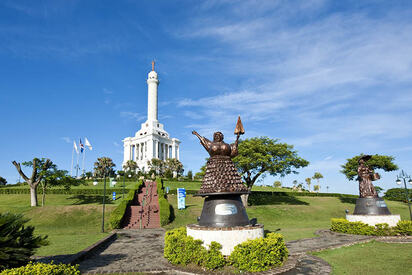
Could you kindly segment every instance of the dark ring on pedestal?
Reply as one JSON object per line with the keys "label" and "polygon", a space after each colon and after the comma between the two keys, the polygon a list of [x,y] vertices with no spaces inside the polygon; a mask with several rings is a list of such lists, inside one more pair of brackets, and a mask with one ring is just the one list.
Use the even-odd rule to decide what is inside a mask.
{"label": "dark ring on pedestal", "polygon": [[210,196],[227,195],[238,195],[249,194],[252,192],[248,191],[239,191],[235,192],[222,192],[206,193],[197,193],[192,195],[195,196],[202,196],[200,197]]}

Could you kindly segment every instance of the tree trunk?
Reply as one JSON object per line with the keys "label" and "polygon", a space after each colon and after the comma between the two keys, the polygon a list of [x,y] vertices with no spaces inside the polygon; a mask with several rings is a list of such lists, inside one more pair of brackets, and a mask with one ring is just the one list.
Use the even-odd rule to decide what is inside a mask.
{"label": "tree trunk", "polygon": [[37,193],[37,188],[36,190],[37,185],[36,187],[32,186],[30,186],[31,202],[31,207],[35,207],[38,206]]}
{"label": "tree trunk", "polygon": [[42,184],[42,208],[44,206],[45,202],[45,186],[46,185]]}

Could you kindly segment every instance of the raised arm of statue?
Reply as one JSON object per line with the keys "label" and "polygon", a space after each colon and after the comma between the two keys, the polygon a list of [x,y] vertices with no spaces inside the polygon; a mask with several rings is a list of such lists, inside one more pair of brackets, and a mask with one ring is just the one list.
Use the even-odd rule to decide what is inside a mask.
{"label": "raised arm of statue", "polygon": [[206,138],[201,136],[194,130],[193,129],[192,134],[196,135],[199,139],[201,144],[206,150],[207,151],[209,152],[209,148],[210,148],[212,142]]}
{"label": "raised arm of statue", "polygon": [[238,134],[235,142],[229,146],[231,146],[231,158],[236,157],[238,154],[238,142],[240,135]]}

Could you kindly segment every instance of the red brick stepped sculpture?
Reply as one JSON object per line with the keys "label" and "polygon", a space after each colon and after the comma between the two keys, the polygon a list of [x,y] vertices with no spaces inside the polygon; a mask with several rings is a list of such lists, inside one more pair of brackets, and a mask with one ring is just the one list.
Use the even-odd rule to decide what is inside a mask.
{"label": "red brick stepped sculpture", "polygon": [[157,190],[157,186],[156,182],[150,181],[145,181],[143,186],[140,192],[136,195],[134,200],[131,206],[129,206],[126,212],[124,227],[126,229],[160,228],[160,220],[158,199]]}

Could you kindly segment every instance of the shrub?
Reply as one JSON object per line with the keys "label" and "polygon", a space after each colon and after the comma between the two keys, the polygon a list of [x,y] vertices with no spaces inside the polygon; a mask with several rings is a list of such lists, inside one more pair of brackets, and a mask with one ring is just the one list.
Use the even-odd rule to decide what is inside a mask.
{"label": "shrub", "polygon": [[412,221],[399,221],[395,227],[389,227],[389,225],[385,223],[379,224],[374,225],[376,226],[371,226],[361,222],[350,222],[343,218],[337,219],[331,219],[331,231],[350,234],[363,235],[387,236],[398,235],[412,235]]}
{"label": "shrub", "polygon": [[399,221],[395,227],[394,228],[395,233],[402,235],[406,235],[411,236],[412,234],[412,221],[406,220],[404,221]]}
{"label": "shrub", "polygon": [[243,271],[255,272],[268,270],[269,268],[282,265],[283,261],[287,259],[288,251],[284,242],[283,236],[277,233],[268,233],[266,238],[261,238],[250,240],[235,246],[234,250],[229,257],[229,259],[232,265]]}
{"label": "shrub", "polygon": [[23,226],[30,220],[23,218],[23,215],[19,214],[6,213],[2,214],[0,212],[0,270],[8,268],[18,267],[28,263],[35,250],[41,246],[48,245],[47,236],[33,236],[34,226]]}
{"label": "shrub", "polygon": [[350,222],[343,218],[336,219],[334,218],[332,219],[331,220],[331,231],[333,231],[343,233],[361,235],[374,235],[375,231],[375,227],[373,226],[368,225],[361,222]]}
{"label": "shrub", "polygon": [[50,275],[79,275],[81,274],[78,269],[78,265],[74,266],[63,264],[59,264],[57,265],[52,263],[48,264],[44,263],[34,263],[30,262],[30,263],[24,266],[18,268],[10,269],[5,270],[0,273],[0,275],[35,275],[39,274]]}
{"label": "shrub", "polygon": [[159,206],[159,211],[161,227],[167,224],[171,221],[172,217],[173,210],[167,199],[167,196],[164,191],[163,184],[161,179],[156,179],[157,186],[157,190]]}
{"label": "shrub", "polygon": [[109,222],[112,229],[116,229],[121,228],[124,217],[126,211],[128,206],[130,206],[133,201],[135,197],[135,193],[139,190],[143,183],[141,180],[140,182],[135,185],[128,193],[126,196],[115,209],[111,212]]}
{"label": "shrub", "polygon": [[275,266],[281,265],[287,259],[288,251],[285,245],[282,235],[275,233],[269,233],[266,238],[261,238],[247,241],[236,246],[227,261],[220,251],[222,247],[218,242],[211,242],[208,249],[204,248],[202,240],[194,240],[191,236],[187,236],[186,228],[180,227],[166,232],[165,239],[164,257],[169,260],[172,264],[181,265],[195,264],[210,270],[221,268],[227,265],[232,265],[242,271],[247,271],[251,272],[258,271],[263,271]]}
{"label": "shrub", "polygon": [[[89,189],[83,188],[85,189],[78,188],[74,189],[74,188],[70,189],[58,188],[49,188],[45,190],[45,194],[57,194],[78,195],[103,195],[104,191],[102,188],[87,188]],[[27,186],[27,188],[6,187],[2,187],[1,189],[0,187],[0,194],[30,194],[30,190]],[[111,192],[122,193],[123,189],[121,188],[107,188],[106,192],[110,191]]]}
{"label": "shrub", "polygon": [[[403,188],[391,188],[393,189],[388,189],[385,193],[385,194],[384,198],[390,200],[398,201],[407,202],[406,200],[405,193],[405,189]],[[412,189],[408,189],[409,198],[412,197]]]}
{"label": "shrub", "polygon": [[216,269],[224,266],[226,262],[220,251],[221,245],[216,242],[212,242],[209,249],[202,246],[203,242],[200,240],[196,240],[192,237],[187,235],[186,228],[183,227],[175,229],[166,232],[165,239],[164,257],[169,260],[172,264],[181,265],[187,265],[191,263],[198,265],[210,270]]}

